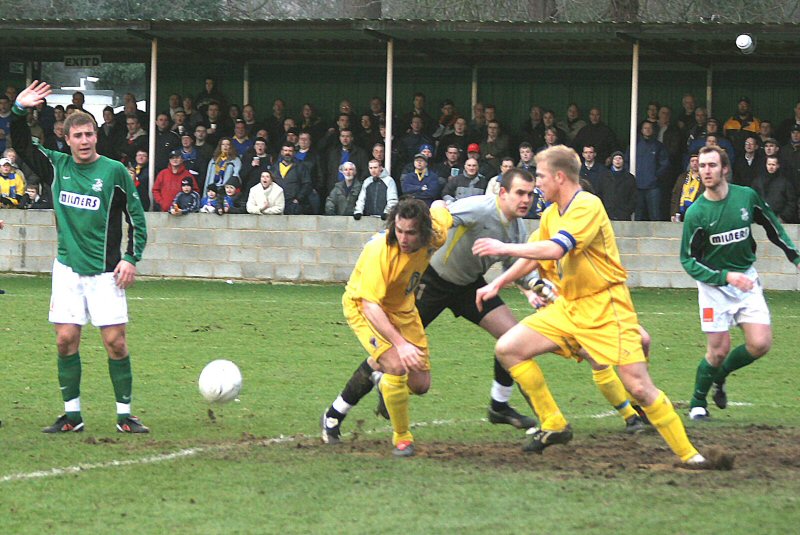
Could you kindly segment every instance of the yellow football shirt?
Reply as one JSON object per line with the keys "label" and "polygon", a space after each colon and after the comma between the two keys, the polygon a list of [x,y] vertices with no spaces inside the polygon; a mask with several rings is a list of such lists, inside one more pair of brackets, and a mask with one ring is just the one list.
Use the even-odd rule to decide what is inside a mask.
{"label": "yellow football shirt", "polygon": [[431,212],[434,234],[431,244],[410,254],[401,253],[398,244],[388,245],[386,232],[377,233],[365,246],[348,281],[345,292],[345,298],[357,301],[364,299],[378,304],[388,313],[399,314],[415,312],[415,290],[423,273],[427,267],[434,252],[445,243],[448,229],[452,226],[453,220],[448,210],[444,208],[433,208]]}
{"label": "yellow football shirt", "polygon": [[627,274],[621,263],[614,233],[611,224],[600,199],[594,195],[580,190],[567,206],[562,209],[556,204],[551,205],[542,214],[540,226],[537,232],[532,233],[528,241],[551,240],[559,244],[565,251],[565,255],[558,261],[541,261],[540,277],[547,278],[555,284],[559,294],[569,300],[574,300],[600,292],[612,286],[626,281]]}

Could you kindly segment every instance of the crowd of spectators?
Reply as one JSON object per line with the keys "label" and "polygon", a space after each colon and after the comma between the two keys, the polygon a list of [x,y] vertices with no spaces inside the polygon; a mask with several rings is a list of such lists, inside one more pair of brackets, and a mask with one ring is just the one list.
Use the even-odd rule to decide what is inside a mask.
{"label": "crowd of spectators", "polygon": [[[126,94],[123,111],[116,113],[108,106],[98,120],[98,153],[125,163],[134,179],[145,209],[183,215],[190,213],[313,214],[384,217],[400,195],[410,195],[430,203],[440,198],[448,202],[468,196],[497,193],[499,174],[514,166],[535,172],[534,154],[556,144],[570,145],[581,158],[585,186],[601,198],[612,220],[679,220],[703,188],[694,156],[703,145],[718,145],[728,152],[733,168],[729,181],[757,189],[786,223],[798,222],[800,182],[800,101],[786,119],[776,122],[755,117],[751,100],[743,96],[729,116],[711,117],[690,93],[684,96],[676,114],[670,106],[650,101],[640,124],[636,148],[636,174],[629,173],[627,152],[597,106],[585,115],[577,103],[569,104],[562,118],[553,110],[535,103],[517,129],[498,121],[496,105],[477,102],[465,116],[451,99],[443,100],[434,114],[423,93],[416,93],[408,108],[395,116],[391,155],[385,153],[385,107],[382,98],[372,97],[359,115],[350,99],[341,100],[335,117],[327,122],[312,103],[302,103],[295,118],[282,98],[275,99],[267,117],[250,105],[231,103],[210,77],[196,97],[170,94],[166,108],[157,115],[155,127],[154,178],[148,173],[149,143],[145,114],[136,108],[136,96]],[[9,145],[10,109],[17,91],[10,86],[0,98],[0,199],[3,207],[40,208],[51,206],[48,183],[31,173]],[[84,107],[83,93],[76,92],[69,107],[43,105],[29,113],[27,124],[31,134],[49,148],[68,152],[63,129],[63,117]],[[538,196],[528,217],[536,218],[546,204]],[[391,162],[391,177],[386,169],[387,160]]]}

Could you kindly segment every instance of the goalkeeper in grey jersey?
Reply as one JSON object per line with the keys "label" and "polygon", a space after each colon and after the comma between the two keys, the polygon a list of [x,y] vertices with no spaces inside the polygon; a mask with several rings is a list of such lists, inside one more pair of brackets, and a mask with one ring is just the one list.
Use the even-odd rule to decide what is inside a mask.
{"label": "goalkeeper in grey jersey", "polygon": [[[526,243],[527,235],[522,218],[527,214],[533,199],[534,179],[528,172],[520,169],[512,169],[502,176],[500,193],[496,196],[473,196],[453,202],[449,207],[454,222],[444,246],[435,253],[417,288],[416,303],[423,325],[427,326],[448,307],[456,317],[462,316],[498,338],[519,323],[499,296],[484,302],[481,310],[476,304],[476,290],[487,284],[483,276],[495,262],[501,261],[514,263],[507,258],[490,256],[480,257],[472,254],[472,246],[477,239],[489,237],[510,243]],[[375,362],[364,361],[354,373],[341,393],[326,411],[322,419],[322,439],[327,443],[339,442],[341,422],[352,407],[371,391],[380,373],[375,371]],[[509,403],[513,388],[513,379],[495,357],[494,362],[494,378],[488,415],[490,423],[507,424],[520,429],[528,429],[536,425],[535,420],[516,411]],[[620,389],[624,390],[613,369],[608,368],[602,379],[609,383],[615,378]],[[641,421],[628,403],[626,414],[641,427]],[[531,280],[518,281],[525,289]],[[387,416],[379,403],[379,412]],[[601,390],[605,393],[604,387],[597,383]]]}
{"label": "goalkeeper in grey jersey", "polygon": [[[40,158],[46,157],[44,165],[51,166],[53,173],[52,187],[58,238],[58,255],[53,265],[49,319],[55,328],[58,353],[58,375],[65,411],[52,425],[43,429],[47,434],[84,431],[80,399],[81,363],[79,351],[82,327],[89,321],[100,330],[102,340],[109,357],[108,366],[116,400],[116,430],[125,433],[146,433],[150,430],[131,414],[132,373],[126,338],[127,310],[125,291],[135,280],[136,264],[141,258],[147,238],[145,215],[134,183],[123,164],[97,154],[97,125],[89,114],[77,111],[65,120],[66,141],[72,153],[68,155],[39,147],[39,151],[19,151]],[[15,123],[25,129],[24,120],[28,109],[41,103],[50,93],[49,84],[34,82],[19,94],[13,108]],[[123,239],[122,224],[124,218],[128,225],[128,237],[124,254],[121,249]],[[30,143],[30,135],[18,137],[19,141]]]}
{"label": "goalkeeper in grey jersey", "polygon": [[[751,224],[757,223],[765,228],[768,239],[782,249],[789,261],[796,265],[800,264],[798,249],[786,233],[773,211],[753,189],[730,184],[726,180],[730,167],[728,155],[717,147],[704,147],[699,154],[700,177],[706,190],[686,211],[680,254],[682,266],[697,281],[701,326],[707,337],[707,351],[697,370],[694,390],[690,404],[690,419],[695,420],[709,419],[706,397],[714,384],[713,400],[720,409],[726,408],[728,402],[725,384],[727,376],[732,372],[750,364],[767,353],[772,345],[771,319],[758,275],[754,267],[756,245],[751,233]],[[739,325],[744,333],[745,343],[731,350],[729,328]]]}

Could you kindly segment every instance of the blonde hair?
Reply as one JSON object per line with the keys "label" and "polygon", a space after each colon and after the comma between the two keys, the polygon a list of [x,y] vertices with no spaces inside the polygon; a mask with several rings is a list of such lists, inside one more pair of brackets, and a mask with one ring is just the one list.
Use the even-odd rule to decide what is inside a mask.
{"label": "blonde hair", "polygon": [[581,166],[581,161],[576,152],[572,149],[563,145],[556,145],[545,150],[539,153],[535,156],[535,161],[537,166],[543,163],[548,167],[550,171],[554,174],[558,171],[562,171],[573,183],[579,183]]}

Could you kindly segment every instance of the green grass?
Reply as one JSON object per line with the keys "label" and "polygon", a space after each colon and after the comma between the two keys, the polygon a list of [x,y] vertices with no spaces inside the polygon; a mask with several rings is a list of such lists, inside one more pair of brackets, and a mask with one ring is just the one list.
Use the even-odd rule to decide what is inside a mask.
{"label": "green grass", "polygon": [[[53,329],[46,321],[50,280],[43,277],[2,276],[0,300],[0,420],[0,522],[2,533],[455,533],[786,533],[796,531],[800,477],[800,398],[796,385],[800,367],[796,358],[797,293],[769,293],[776,343],[768,358],[731,377],[729,394],[735,405],[724,411],[712,410],[716,421],[704,426],[687,423],[690,436],[700,448],[723,447],[738,454],[734,471],[692,473],[672,467],[674,459],[656,434],[626,437],[618,416],[598,417],[610,409],[592,384],[589,368],[551,355],[539,359],[556,398],[577,433],[570,447],[552,448],[540,457],[520,453],[520,431],[484,422],[491,378],[493,341],[489,335],[447,312],[429,328],[433,367],[433,387],[426,396],[412,398],[410,409],[420,455],[403,461],[391,458],[389,426],[372,415],[373,394],[347,418],[345,444],[331,449],[318,441],[318,418],[364,355],[341,315],[341,287],[154,280],[140,281],[129,292],[129,338],[134,370],[134,410],[153,431],[149,436],[121,436],[114,431],[114,399],[97,329],[84,331],[82,403],[87,432],[65,436],[46,436],[39,431],[63,411],[57,384]],[[675,402],[688,400],[705,341],[698,327],[695,291],[639,290],[633,293],[642,322],[653,335],[652,375]],[[215,409],[217,420],[212,424],[195,384],[203,365],[215,358],[228,358],[240,365],[245,379],[240,401]],[[11,476],[80,465],[84,470],[36,478]],[[503,295],[520,318],[529,310],[515,291]],[[184,456],[156,461],[156,456],[180,453]],[[515,392],[513,402],[522,409],[521,397]]]}

